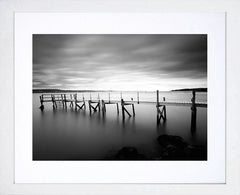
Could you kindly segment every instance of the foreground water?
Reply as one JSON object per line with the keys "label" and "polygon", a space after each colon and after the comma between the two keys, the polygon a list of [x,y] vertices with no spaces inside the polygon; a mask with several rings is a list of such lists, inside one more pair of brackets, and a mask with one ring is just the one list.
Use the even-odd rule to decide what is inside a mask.
{"label": "foreground water", "polygon": [[[33,160],[103,160],[108,159],[117,154],[120,149],[124,147],[135,147],[139,153],[144,155],[149,159],[158,159],[159,145],[157,141],[158,136],[166,134],[180,136],[189,144],[207,146],[207,108],[197,108],[197,125],[195,131],[191,131],[191,111],[190,107],[178,106],[167,106],[167,122],[157,125],[156,105],[154,104],[145,103],[135,104],[135,108],[136,116],[123,119],[121,113],[117,113],[116,105],[107,105],[107,111],[105,115],[101,112],[94,112],[90,115],[89,109],[75,111],[75,109],[69,107],[65,109],[58,103],[58,108],[54,110],[51,103],[45,103],[45,108],[42,112],[39,108],[40,104],[39,99],[39,94],[33,94]],[[165,96],[167,101],[172,101],[189,102],[191,98],[191,93],[185,92],[183,93],[161,93],[161,96]],[[155,93],[140,93],[140,101],[156,101],[156,97]],[[100,98],[109,100],[109,93],[91,93],[91,99],[95,99],[99,94]],[[122,93],[124,100],[137,99],[136,93]],[[207,102],[207,93],[200,93],[197,97],[197,102]],[[110,93],[110,99],[120,99],[120,93]],[[78,94],[79,99],[82,95],[86,99],[90,98],[89,92],[84,94]]]}

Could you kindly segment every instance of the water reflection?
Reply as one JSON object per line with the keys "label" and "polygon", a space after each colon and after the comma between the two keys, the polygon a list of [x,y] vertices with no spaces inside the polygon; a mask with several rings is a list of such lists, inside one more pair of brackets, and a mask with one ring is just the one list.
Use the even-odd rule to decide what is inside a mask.
{"label": "water reflection", "polygon": [[206,109],[197,109],[197,121],[195,131],[191,131],[191,111],[189,107],[168,107],[167,110],[168,117],[165,123],[162,122],[156,126],[156,109],[155,105],[143,104],[135,104],[136,117],[130,117],[126,116],[124,120],[121,113],[116,113],[116,105],[109,105],[106,112],[93,111],[90,116],[88,109],[76,109],[68,106],[67,109],[60,104],[54,110],[51,104],[46,104],[43,112],[39,108],[39,100],[33,104],[33,158],[36,160],[104,160],[108,156],[113,156],[124,147],[137,149],[138,152],[149,159],[155,158],[160,159],[156,157],[159,149],[156,141],[159,136],[164,134],[180,136],[190,144],[201,145],[206,145],[207,135],[207,114]]}
{"label": "water reflection", "polygon": [[162,123],[158,123],[157,121],[156,130],[158,135],[165,134],[166,132],[166,128],[167,124],[164,120]]}

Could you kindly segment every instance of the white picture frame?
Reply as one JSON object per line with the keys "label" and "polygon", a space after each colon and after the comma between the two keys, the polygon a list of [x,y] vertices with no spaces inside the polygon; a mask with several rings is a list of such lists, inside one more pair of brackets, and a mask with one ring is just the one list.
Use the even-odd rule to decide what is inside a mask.
{"label": "white picture frame", "polygon": [[[225,96],[225,13],[173,13],[151,14],[140,14],[122,13],[116,14],[96,13],[15,13],[15,182],[18,183],[225,183]],[[208,152],[208,161],[116,161],[112,162],[106,161],[32,161],[32,38],[33,34],[207,34],[208,38]],[[24,107],[22,110],[22,102],[29,102]]]}
{"label": "white picture frame", "polygon": [[[0,110],[1,125],[0,132],[0,152],[1,156],[0,165],[0,194],[102,194],[106,195],[117,194],[165,194],[183,195],[190,194],[208,194],[217,195],[221,194],[236,195],[240,194],[240,187],[239,182],[240,178],[239,171],[240,155],[239,151],[240,143],[240,133],[238,130],[238,110],[240,107],[240,102],[235,100],[240,98],[238,90],[240,79],[239,75],[240,69],[238,64],[239,58],[239,54],[238,50],[239,44],[239,32],[240,28],[238,24],[240,16],[239,10],[240,6],[240,2],[236,1],[211,1],[207,0],[199,1],[176,0],[170,1],[146,1],[140,0],[136,1],[116,0],[106,2],[104,1],[76,1],[72,0],[64,1],[54,1],[49,2],[41,1],[28,1],[24,0],[16,1],[11,1],[3,0],[0,5],[1,21],[0,19],[1,28],[0,39],[1,43],[0,50],[1,54],[0,63],[0,91],[1,89],[0,98],[3,103]],[[181,12],[190,13],[226,13],[226,95],[226,160],[226,182],[222,184],[208,184],[204,183],[200,184],[55,184],[18,184],[14,182],[14,154],[14,90],[14,12],[23,12],[34,13],[39,12],[62,13],[66,12],[91,13],[95,12],[118,13],[124,12],[135,13],[177,13]]]}

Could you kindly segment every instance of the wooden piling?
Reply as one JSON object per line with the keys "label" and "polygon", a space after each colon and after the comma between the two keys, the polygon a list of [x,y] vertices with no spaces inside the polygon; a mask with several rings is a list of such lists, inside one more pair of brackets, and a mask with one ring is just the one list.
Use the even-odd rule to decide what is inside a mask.
{"label": "wooden piling", "polygon": [[132,104],[133,116],[135,116],[135,111],[134,104]]}
{"label": "wooden piling", "polygon": [[57,109],[57,103],[54,95],[55,105]]}
{"label": "wooden piling", "polygon": [[54,98],[52,94],[51,93],[52,105],[53,103],[53,108],[55,108],[54,102]]}
{"label": "wooden piling", "polygon": [[[75,110],[76,110],[78,109],[76,108],[83,109],[83,106],[85,110],[86,108],[85,101],[84,100],[84,96],[82,101],[81,100],[77,100],[77,94],[74,94]],[[82,102],[82,103],[81,107],[78,103],[81,103]]]}
{"label": "wooden piling", "polygon": [[102,100],[102,112],[105,113],[106,112],[106,108],[104,100]]}
{"label": "wooden piling", "polygon": [[43,100],[43,95],[42,95],[38,97],[41,99],[40,100],[40,104],[41,104],[39,108],[42,110],[44,109]]}
{"label": "wooden piling", "polygon": [[133,103],[125,103],[123,99],[121,99],[122,114],[124,120],[125,116],[125,111],[129,116],[130,118],[131,116],[131,115],[125,107],[125,106],[130,105],[132,105],[133,115],[134,116],[135,116],[135,112],[134,105]]}
{"label": "wooden piling", "polygon": [[81,106],[78,104],[77,103],[75,108],[77,111],[77,106],[79,109],[83,109],[83,106],[85,110],[86,108],[85,102],[83,102],[83,104]]}
{"label": "wooden piling", "polygon": [[63,107],[64,107],[64,97],[62,93],[61,95],[61,99]]}
{"label": "wooden piling", "polygon": [[88,101],[90,114],[91,114],[91,100]]}
{"label": "wooden piling", "polygon": [[129,116],[130,118],[131,116],[131,115],[125,107],[124,106],[124,110]]}
{"label": "wooden piling", "polygon": [[74,98],[75,106],[75,110],[77,110],[77,94],[74,94]]}
{"label": "wooden piling", "polygon": [[139,92],[137,92],[137,102],[139,105]]}
{"label": "wooden piling", "polygon": [[[90,100],[88,101],[89,105],[89,110],[91,115],[91,110],[93,109],[95,113],[97,110],[97,108],[100,113],[100,100],[96,101],[92,101]],[[94,103],[96,103],[96,106],[95,107],[91,104]]]}
{"label": "wooden piling", "polygon": [[124,102],[123,99],[121,99],[121,103],[122,111],[122,116],[124,120],[125,118],[124,106]]}
{"label": "wooden piling", "polygon": [[40,97],[39,95],[40,101],[41,107],[43,104],[43,95],[41,95]]}
{"label": "wooden piling", "polygon": [[53,109],[57,108],[57,105],[55,99],[55,97],[52,93],[51,96],[53,107]]}
{"label": "wooden piling", "polygon": [[73,101],[72,94],[70,94],[70,105],[71,109],[73,106]]}
{"label": "wooden piling", "polygon": [[83,95],[83,104],[85,111],[86,109],[85,99]]}
{"label": "wooden piling", "polygon": [[[165,104],[163,108],[165,120],[165,122],[167,118],[166,113],[166,106]],[[165,97],[163,97],[163,102],[165,102]]]}
{"label": "wooden piling", "polygon": [[100,100],[98,100],[98,103],[96,107],[98,107],[99,113],[100,111]]}
{"label": "wooden piling", "polygon": [[195,131],[196,129],[196,117],[197,113],[196,102],[196,92],[194,91],[192,91],[192,95],[193,95],[191,100],[192,104],[191,109],[191,131]]}
{"label": "wooden piling", "polygon": [[72,109],[74,106],[75,98],[74,97],[78,94],[71,94],[71,105]]}
{"label": "wooden piling", "polygon": [[65,108],[67,108],[67,107],[66,94],[64,94],[64,100]]}
{"label": "wooden piling", "polygon": [[[160,124],[161,120],[162,118],[165,123],[166,119],[166,105],[161,105],[159,101],[159,92],[157,89],[157,99],[156,103],[157,111],[157,124]],[[163,101],[165,101],[165,97],[163,97]]]}

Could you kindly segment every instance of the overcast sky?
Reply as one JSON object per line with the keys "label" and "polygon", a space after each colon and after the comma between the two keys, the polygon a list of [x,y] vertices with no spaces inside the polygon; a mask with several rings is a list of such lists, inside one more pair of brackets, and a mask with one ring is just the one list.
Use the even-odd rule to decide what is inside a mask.
{"label": "overcast sky", "polygon": [[167,90],[183,88],[207,87],[207,35],[33,35],[33,89],[40,89],[44,88],[67,89],[92,90],[158,90]]}

